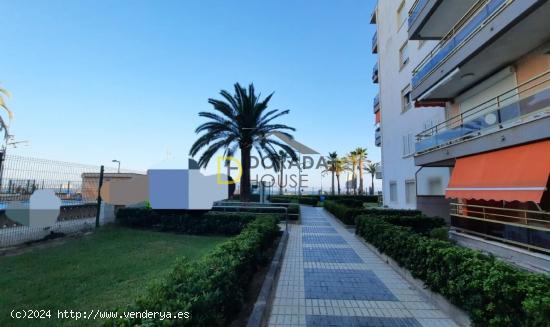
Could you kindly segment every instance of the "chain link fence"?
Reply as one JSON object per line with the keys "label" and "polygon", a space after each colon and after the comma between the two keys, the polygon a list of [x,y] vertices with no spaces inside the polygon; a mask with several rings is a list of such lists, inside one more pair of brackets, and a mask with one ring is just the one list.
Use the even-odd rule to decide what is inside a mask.
{"label": "chain link fence", "polygon": [[[4,155],[0,154],[0,248],[4,248],[78,232],[84,232],[94,229],[98,212],[98,193],[100,181],[100,166],[88,165],[10,155]],[[44,222],[40,222],[35,227],[29,219],[21,218],[29,215],[31,204],[31,196],[38,190],[48,190],[60,199],[61,204],[57,218],[53,224],[43,227]],[[105,175],[115,179],[119,173],[116,168],[104,167]]]}

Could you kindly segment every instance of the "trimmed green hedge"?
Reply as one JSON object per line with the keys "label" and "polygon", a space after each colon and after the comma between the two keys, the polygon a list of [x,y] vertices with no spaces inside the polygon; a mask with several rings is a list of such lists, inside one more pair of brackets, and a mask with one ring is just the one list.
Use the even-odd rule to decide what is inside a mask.
{"label": "trimmed green hedge", "polygon": [[165,279],[151,287],[145,296],[140,297],[135,303],[124,310],[130,312],[189,312],[192,316],[187,320],[166,320],[162,321],[142,319],[112,320],[106,324],[110,326],[134,326],[138,325],[149,326],[227,326],[236,316],[243,306],[250,281],[260,266],[267,264],[266,250],[272,246],[279,231],[277,217],[262,216],[249,223],[239,235],[220,245],[208,255],[197,261],[193,262],[182,260],[178,261],[172,271]]}
{"label": "trimmed green hedge", "polygon": [[370,217],[360,217],[358,221],[357,233],[381,252],[391,257],[401,266],[407,269],[416,278],[420,279],[432,290],[443,295],[449,300],[469,313],[475,326],[549,326],[550,318],[550,277],[526,272],[477,251],[457,246],[450,243],[429,238],[413,232],[410,228],[393,225],[381,219]]}
{"label": "trimmed green hedge", "polygon": [[126,208],[118,210],[116,217],[117,223],[124,226],[136,228],[155,228],[164,231],[168,231],[180,233],[201,235],[206,234],[236,235],[242,231],[245,226],[256,218],[257,216],[251,213],[227,213],[219,212],[197,213],[174,213],[163,211],[159,211],[146,208]]}
{"label": "trimmed green hedge", "polygon": [[326,200],[328,201],[324,201],[324,208],[335,216],[342,221],[345,225],[355,225],[355,218],[360,215],[364,213],[366,209],[352,208],[347,206],[331,200]]}
{"label": "trimmed green hedge", "polygon": [[319,200],[319,196],[304,195],[300,197],[301,196],[294,196],[284,195],[282,196],[271,196],[269,199],[270,202],[275,203],[298,203],[300,204],[316,206],[318,204]]}
{"label": "trimmed green hedge", "polygon": [[328,195],[325,198],[328,200],[343,201],[351,200],[365,202],[374,203],[378,203],[378,196],[376,195]]}

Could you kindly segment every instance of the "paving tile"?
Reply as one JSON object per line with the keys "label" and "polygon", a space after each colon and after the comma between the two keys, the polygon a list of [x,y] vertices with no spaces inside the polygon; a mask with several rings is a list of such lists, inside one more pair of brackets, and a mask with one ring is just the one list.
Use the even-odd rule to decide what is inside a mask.
{"label": "paving tile", "polygon": [[302,232],[303,234],[310,233],[322,233],[331,234],[335,234],[338,232],[332,227],[327,227],[309,226],[306,226],[302,227]]}
{"label": "paving tile", "polygon": [[353,249],[349,249],[345,248],[343,249],[333,248],[329,249],[309,248],[303,248],[303,252],[304,262],[316,262],[339,263],[363,263],[362,259],[357,255]]}
{"label": "paving tile", "polygon": [[347,244],[347,243],[341,236],[337,235],[322,235],[310,234],[306,234],[302,236],[302,240],[304,244]]}
{"label": "paving tile", "polygon": [[396,301],[397,299],[381,281],[377,278],[375,274],[367,270],[352,270],[338,269],[334,270],[322,269],[304,269],[304,283],[306,299],[364,300],[379,301]]}
{"label": "paving tile", "polygon": [[368,317],[346,316],[338,316],[316,315],[308,315],[306,318],[306,323],[308,327],[331,327],[335,326],[342,327],[399,327],[423,327],[418,321],[413,318],[399,318],[377,317]]}

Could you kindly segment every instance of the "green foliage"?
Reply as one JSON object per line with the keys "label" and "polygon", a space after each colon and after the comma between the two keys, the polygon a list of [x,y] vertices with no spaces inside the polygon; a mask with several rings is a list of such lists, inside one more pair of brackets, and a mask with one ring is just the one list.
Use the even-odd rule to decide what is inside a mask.
{"label": "green foliage", "polygon": [[315,206],[318,204],[319,200],[319,196],[304,195],[302,196],[294,196],[285,195],[281,196],[271,196],[269,200],[270,202],[275,203],[297,203],[307,205]]}
{"label": "green foliage", "polygon": [[160,230],[180,233],[200,235],[208,234],[225,235],[236,235],[249,223],[257,217],[252,213],[225,213],[219,212],[197,213],[175,213],[164,211],[160,211],[144,208],[126,208],[118,210],[116,219],[117,223],[123,226],[138,228],[145,228],[149,229],[154,228]]}
{"label": "green foliage", "polygon": [[365,209],[356,208],[352,208],[347,206],[331,200],[324,201],[324,208],[327,210],[339,219],[346,225],[355,225],[355,218],[360,215],[364,213]]}
{"label": "green foliage", "polygon": [[469,313],[475,326],[547,326],[550,319],[550,277],[526,272],[477,251],[457,246],[452,243],[429,238],[414,232],[408,227],[396,226],[382,219],[364,216],[358,219],[357,233],[383,253],[391,257],[401,266],[409,270],[414,277],[423,281],[433,291],[439,293]]}
{"label": "green foliage", "polygon": [[134,319],[109,321],[109,326],[133,326],[137,325],[156,326],[162,325],[195,326],[226,326],[238,313],[245,300],[245,296],[250,280],[260,265],[264,265],[267,260],[265,252],[273,243],[279,230],[277,217],[262,216],[249,223],[240,234],[219,246],[210,254],[195,262],[179,261],[167,278],[151,287],[147,295],[139,298],[134,305],[128,307],[125,311],[176,312],[191,312],[191,318],[187,320],[166,321]]}
{"label": "green foliage", "polygon": [[435,239],[445,241],[449,241],[449,229],[446,227],[440,227],[432,229],[429,233],[429,237]]}

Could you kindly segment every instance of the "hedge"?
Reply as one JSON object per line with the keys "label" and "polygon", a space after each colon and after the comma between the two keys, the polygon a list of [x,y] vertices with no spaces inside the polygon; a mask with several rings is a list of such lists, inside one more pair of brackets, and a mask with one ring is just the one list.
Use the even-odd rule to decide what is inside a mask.
{"label": "hedge", "polygon": [[300,196],[292,196],[284,195],[282,196],[271,196],[269,199],[270,202],[275,203],[298,203],[300,204],[316,206],[318,204],[319,200],[319,196],[312,196],[308,195]]}
{"label": "hedge", "polygon": [[117,223],[124,226],[136,228],[155,228],[164,231],[168,231],[180,233],[201,235],[206,234],[218,234],[231,236],[240,233],[247,224],[254,220],[257,216],[251,213],[227,213],[219,212],[197,213],[182,213],[148,209],[149,208],[126,208],[118,210],[116,217]]}
{"label": "hedge", "polygon": [[384,220],[365,216],[358,218],[357,233],[381,252],[391,257],[401,266],[407,269],[416,278],[420,279],[433,291],[441,294],[453,303],[470,314],[473,324],[477,326],[548,326],[550,319],[550,277],[545,275],[530,273],[521,270],[478,251],[460,247],[450,243],[429,238],[413,232],[410,228],[392,225]]}
{"label": "hedge", "polygon": [[125,308],[126,312],[189,312],[192,316],[186,320],[167,320],[161,321],[155,320],[139,319],[114,320],[107,322],[107,326],[134,326],[138,325],[155,326],[170,326],[174,325],[183,326],[227,326],[236,316],[242,308],[250,281],[260,266],[267,264],[266,250],[272,246],[279,231],[276,216],[262,216],[249,223],[239,235],[220,245],[209,254],[195,262],[189,262],[184,259],[178,261],[170,274],[160,282],[152,285],[145,296],[140,297],[135,304]]}
{"label": "hedge", "polygon": [[323,203],[325,209],[341,220],[344,224],[349,225],[355,225],[355,218],[360,215],[364,213],[366,209],[352,208],[349,207],[331,200],[328,200]]}
{"label": "hedge", "polygon": [[348,200],[352,200],[364,202],[374,203],[378,203],[378,196],[376,195],[328,195],[324,197],[328,200],[344,201]]}

